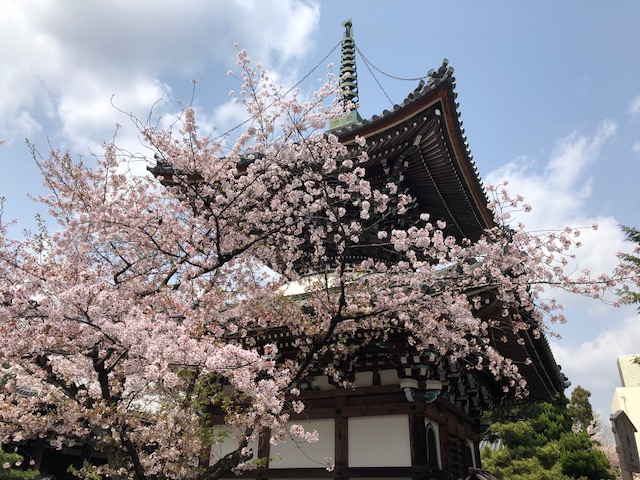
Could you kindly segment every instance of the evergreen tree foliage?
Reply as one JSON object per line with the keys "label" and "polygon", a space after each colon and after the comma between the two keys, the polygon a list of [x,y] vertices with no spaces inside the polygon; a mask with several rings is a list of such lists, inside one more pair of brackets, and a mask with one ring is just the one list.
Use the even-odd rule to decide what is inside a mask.
{"label": "evergreen tree foliage", "polygon": [[589,400],[592,393],[580,386],[577,386],[573,391],[571,395],[571,401],[568,405],[569,411],[573,419],[573,427],[576,432],[586,431],[589,426],[594,420],[593,410]]}
{"label": "evergreen tree foliage", "polygon": [[609,464],[604,454],[596,448],[596,444],[590,439],[586,430],[575,432],[571,429],[576,422],[573,412],[577,412],[581,423],[587,419],[589,409],[584,408],[583,399],[588,404],[589,391],[578,387],[577,401],[571,405],[578,405],[582,408],[568,407],[569,401],[563,397],[554,404],[547,403],[529,404],[506,407],[492,412],[491,418],[493,422],[487,435],[487,439],[494,440],[501,439],[502,443],[498,451],[485,447],[482,451],[482,466],[489,471],[500,480],[614,480]]}
{"label": "evergreen tree foliage", "polygon": [[[628,267],[630,271],[636,272],[636,276],[635,283],[637,287],[640,281],[640,229],[632,227],[622,226],[621,227],[626,236],[627,241],[635,244],[634,252],[620,255],[622,262]],[[638,305],[638,309],[640,312],[640,291],[625,290],[620,292],[622,297],[630,303],[634,303]]]}
{"label": "evergreen tree foliage", "polygon": [[24,460],[22,456],[16,453],[8,453],[0,449],[0,480],[32,480],[39,476],[39,472],[34,470],[24,470],[20,468],[23,464]]}

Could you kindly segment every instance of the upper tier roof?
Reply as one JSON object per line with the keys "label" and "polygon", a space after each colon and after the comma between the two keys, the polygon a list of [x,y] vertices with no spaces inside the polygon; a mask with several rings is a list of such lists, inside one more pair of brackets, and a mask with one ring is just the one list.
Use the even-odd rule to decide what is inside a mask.
{"label": "upper tier roof", "polygon": [[453,69],[445,59],[438,71],[432,71],[427,82],[421,81],[417,88],[399,105],[369,119],[359,121],[332,131],[345,144],[355,146],[355,137],[360,136],[366,138],[369,161],[366,165],[369,179],[373,184],[383,184],[390,175],[395,177],[399,175],[412,196],[417,199],[421,211],[428,212],[433,220],[445,220],[448,226],[447,233],[459,238],[464,237],[477,241],[484,229],[494,225],[492,212],[487,208],[487,199],[475,165],[471,156],[457,108]]}
{"label": "upper tier roof", "polygon": [[[432,221],[443,220],[447,223],[446,234],[477,241],[485,229],[495,225],[482,182],[469,149],[456,100],[454,70],[445,58],[439,70],[430,72],[428,82],[421,81],[417,88],[399,105],[378,115],[332,130],[342,143],[356,149],[356,136],[364,137],[367,141],[365,148],[370,158],[365,165],[368,179],[376,186],[381,187],[390,180],[405,187],[417,201],[419,212],[429,213]],[[510,318],[504,318],[497,309],[492,313],[486,310],[482,313],[500,322],[491,331],[494,347],[503,355],[519,364],[521,373],[527,379],[531,400],[551,401],[567,387],[568,381],[556,363],[545,335],[537,337],[530,331],[513,332]]]}
{"label": "upper tier roof", "polygon": [[[381,188],[390,181],[407,190],[417,200],[419,212],[429,213],[432,220],[444,220],[447,224],[445,234],[477,241],[485,229],[495,225],[483,186],[468,146],[456,101],[454,70],[445,59],[440,69],[430,72],[428,82],[421,81],[417,88],[399,105],[371,118],[333,129],[330,133],[337,135],[341,142],[356,151],[360,148],[355,141],[357,136],[367,139],[365,148],[370,158],[365,165],[367,177],[374,187]],[[510,318],[502,318],[501,309],[494,307],[493,312],[485,311],[483,315],[494,316],[499,325],[492,329],[493,346],[503,355],[520,364],[520,371],[528,382],[531,399],[550,401],[567,386],[567,380],[558,367],[545,336],[536,337],[528,330],[513,334]],[[163,184],[172,184],[173,167],[159,163],[149,171],[163,178]],[[410,216],[395,217],[398,226],[412,221]],[[191,181],[200,181],[194,176]],[[532,363],[524,362],[528,357]]]}

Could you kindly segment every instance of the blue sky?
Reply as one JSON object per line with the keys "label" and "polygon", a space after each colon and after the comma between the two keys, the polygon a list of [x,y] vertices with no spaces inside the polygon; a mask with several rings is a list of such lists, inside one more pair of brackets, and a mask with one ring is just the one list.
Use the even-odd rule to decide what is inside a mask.
{"label": "blue sky", "polygon": [[[614,2],[579,1],[499,2],[372,1],[214,0],[150,0],[97,2],[1,1],[0,48],[3,54],[0,82],[0,147],[0,195],[7,197],[5,218],[18,218],[19,228],[32,227],[37,208],[26,195],[41,192],[41,179],[23,139],[28,138],[45,154],[49,143],[86,157],[114,134],[116,122],[123,125],[116,138],[123,147],[150,157],[121,109],[145,119],[153,105],[154,117],[166,122],[191,100],[192,80],[197,79],[195,103],[205,128],[224,131],[245,119],[241,111],[229,102],[228,92],[238,86],[226,73],[235,66],[235,42],[248,49],[251,57],[267,66],[284,85],[293,85],[323,59],[342,37],[342,20],[352,17],[356,44],[373,65],[396,77],[421,77],[447,58],[455,70],[461,112],[472,153],[485,184],[508,178],[513,192],[523,194],[535,210],[522,220],[534,230],[600,223],[600,230],[585,235],[577,263],[600,271],[611,267],[624,241],[617,224],[640,226],[640,64],[638,60],[640,3],[630,0]],[[568,324],[553,327],[564,338],[552,340],[555,356],[573,383],[593,391],[593,404],[607,419],[613,390],[619,383],[615,361],[618,354],[640,353],[640,319],[633,308],[615,309],[603,303],[559,294],[567,307]],[[357,58],[362,116],[369,117],[391,106],[361,58]],[[417,84],[375,75],[393,102],[398,104]],[[309,93],[326,72],[325,63],[340,63],[337,49],[301,87]]]}

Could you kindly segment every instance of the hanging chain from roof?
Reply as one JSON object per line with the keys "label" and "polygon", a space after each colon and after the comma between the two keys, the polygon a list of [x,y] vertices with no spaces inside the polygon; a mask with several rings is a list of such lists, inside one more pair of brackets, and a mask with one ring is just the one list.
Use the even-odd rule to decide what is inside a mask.
{"label": "hanging chain from roof", "polygon": [[374,69],[380,73],[385,76],[396,80],[405,81],[411,81],[413,82],[422,80],[426,80],[430,77],[428,74],[424,76],[409,78],[401,77],[392,75],[385,72],[370,62],[357,45],[355,45],[356,50],[362,58],[366,65],[370,65]]}
{"label": "hanging chain from roof", "polygon": [[416,81],[425,80],[430,77],[427,75],[421,77],[405,78],[392,75],[385,72],[370,62],[360,49],[356,43],[355,48],[360,56],[377,84],[392,106],[395,104],[391,99],[374,73],[372,68],[380,73],[385,76],[396,80],[407,81]]}
{"label": "hanging chain from roof", "polygon": [[377,84],[392,106],[394,105],[394,103],[383,87],[371,68],[370,64],[362,54],[356,44],[356,49],[360,54],[364,61],[365,65],[371,74]]}

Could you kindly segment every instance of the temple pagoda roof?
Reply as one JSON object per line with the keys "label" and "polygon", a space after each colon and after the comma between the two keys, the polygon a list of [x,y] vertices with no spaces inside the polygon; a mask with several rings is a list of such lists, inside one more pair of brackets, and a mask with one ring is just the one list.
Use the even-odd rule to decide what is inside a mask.
{"label": "temple pagoda roof", "polygon": [[447,233],[459,238],[478,239],[485,228],[493,226],[493,213],[489,210],[483,186],[469,148],[458,109],[456,99],[454,71],[445,58],[440,69],[431,71],[427,81],[421,81],[417,88],[408,95],[402,103],[369,119],[361,120],[331,131],[346,145],[355,145],[356,136],[364,137],[367,141],[366,149],[370,159],[366,166],[371,183],[383,182],[385,177],[393,174],[400,175],[410,194],[416,198],[421,209],[431,215],[432,220],[445,220],[448,226]]}
{"label": "temple pagoda roof", "polygon": [[[428,81],[423,81],[400,103],[378,115],[330,130],[344,144],[356,150],[356,137],[364,137],[367,141],[365,146],[369,159],[365,166],[371,184],[381,187],[389,180],[400,184],[416,199],[419,211],[430,214],[431,220],[443,220],[447,223],[446,234],[475,241],[479,239],[484,230],[495,225],[482,182],[470,151],[456,99],[454,70],[445,59],[439,69],[429,72]],[[554,358],[545,335],[534,335],[533,330],[514,333],[510,318],[502,318],[501,307],[495,304],[483,310],[481,315],[492,317],[496,324],[490,331],[493,346],[505,357],[517,363],[522,374],[527,380],[531,400],[553,401],[569,384]]]}
{"label": "temple pagoda roof", "polygon": [[[419,213],[428,213],[432,221],[444,220],[447,225],[444,233],[460,239],[478,240],[486,229],[495,225],[482,182],[469,148],[456,99],[454,70],[445,59],[439,69],[430,71],[426,81],[422,81],[400,104],[368,119],[351,115],[352,123],[336,122],[339,126],[329,131],[353,151],[354,156],[361,147],[366,150],[369,160],[364,164],[367,178],[375,188],[383,188],[386,183],[393,182],[416,199]],[[503,318],[501,305],[490,301],[479,315],[493,318],[496,325],[490,331],[493,346],[505,357],[517,363],[523,376],[527,381],[531,400],[552,401],[568,386],[567,378],[561,373],[544,335],[535,336],[533,330],[514,333],[510,318]],[[170,177],[175,173],[172,168],[159,161],[150,171],[155,175]],[[394,219],[400,223],[413,221],[409,215]],[[356,137],[365,137],[366,143],[363,148],[357,144]],[[495,390],[494,398],[499,401],[503,394]],[[165,177],[162,181],[165,185],[172,182]]]}

